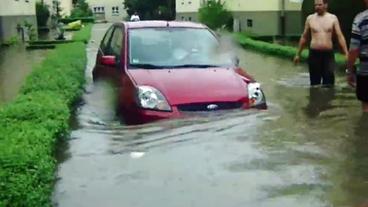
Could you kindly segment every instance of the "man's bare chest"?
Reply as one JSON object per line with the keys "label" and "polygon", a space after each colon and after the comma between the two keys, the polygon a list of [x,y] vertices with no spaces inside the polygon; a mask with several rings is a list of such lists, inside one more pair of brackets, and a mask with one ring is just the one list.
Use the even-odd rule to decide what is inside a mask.
{"label": "man's bare chest", "polygon": [[332,33],[333,31],[333,27],[334,27],[333,23],[334,22],[327,18],[312,18],[310,22],[310,28],[312,33]]}

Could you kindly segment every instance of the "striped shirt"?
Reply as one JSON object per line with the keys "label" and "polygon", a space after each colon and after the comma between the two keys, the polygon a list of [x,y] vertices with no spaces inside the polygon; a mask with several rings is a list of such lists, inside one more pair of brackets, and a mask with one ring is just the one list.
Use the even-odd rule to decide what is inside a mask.
{"label": "striped shirt", "polygon": [[354,20],[352,27],[352,32],[350,44],[350,49],[359,49],[360,51],[359,57],[360,59],[360,66],[358,71],[358,74],[363,75],[368,75],[368,10],[365,10],[357,15]]}

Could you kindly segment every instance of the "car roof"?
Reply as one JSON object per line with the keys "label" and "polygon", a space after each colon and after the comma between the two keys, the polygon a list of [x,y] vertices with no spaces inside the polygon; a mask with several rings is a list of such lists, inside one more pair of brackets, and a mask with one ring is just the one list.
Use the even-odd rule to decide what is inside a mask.
{"label": "car roof", "polygon": [[143,28],[162,27],[179,27],[198,28],[207,28],[205,25],[198,23],[183,21],[164,21],[152,20],[148,20],[150,21],[145,21],[127,22],[123,22],[124,25],[125,23],[126,28]]}

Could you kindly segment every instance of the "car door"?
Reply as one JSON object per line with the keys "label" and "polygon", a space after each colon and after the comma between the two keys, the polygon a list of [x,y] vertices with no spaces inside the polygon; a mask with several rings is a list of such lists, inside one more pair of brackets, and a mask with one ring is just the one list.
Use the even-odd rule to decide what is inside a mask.
{"label": "car door", "polygon": [[107,31],[104,36],[103,40],[102,40],[97,54],[95,68],[94,66],[93,73],[93,79],[96,80],[102,78],[106,77],[105,72],[105,66],[102,61],[103,56],[104,56],[108,46],[109,46],[112,35],[114,30],[114,26],[111,26]]}
{"label": "car door", "polygon": [[115,63],[114,65],[110,65],[106,67],[107,71],[107,76],[117,82],[121,79],[122,71],[122,63],[124,62],[122,57],[123,37],[123,30],[121,25],[117,25],[114,29],[109,45],[106,50],[105,55],[107,55],[111,56],[115,58]]}
{"label": "car door", "polygon": [[95,70],[93,75],[100,78],[117,79],[120,73],[121,69],[121,65],[122,61],[121,54],[123,38],[122,29],[120,25],[113,25],[107,32],[102,42],[101,43],[99,51],[97,57]]}

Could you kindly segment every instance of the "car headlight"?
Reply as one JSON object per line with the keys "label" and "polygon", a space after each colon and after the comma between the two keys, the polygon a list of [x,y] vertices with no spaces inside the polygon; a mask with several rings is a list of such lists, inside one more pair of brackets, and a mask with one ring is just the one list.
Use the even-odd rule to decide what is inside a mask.
{"label": "car headlight", "polygon": [[265,97],[262,90],[261,89],[260,83],[254,82],[252,83],[248,83],[248,94],[249,98],[250,106],[253,107],[260,105],[265,104]]}
{"label": "car headlight", "polygon": [[166,111],[171,111],[171,108],[166,99],[159,90],[149,86],[138,86],[138,103],[140,107],[147,109],[157,110]]}

